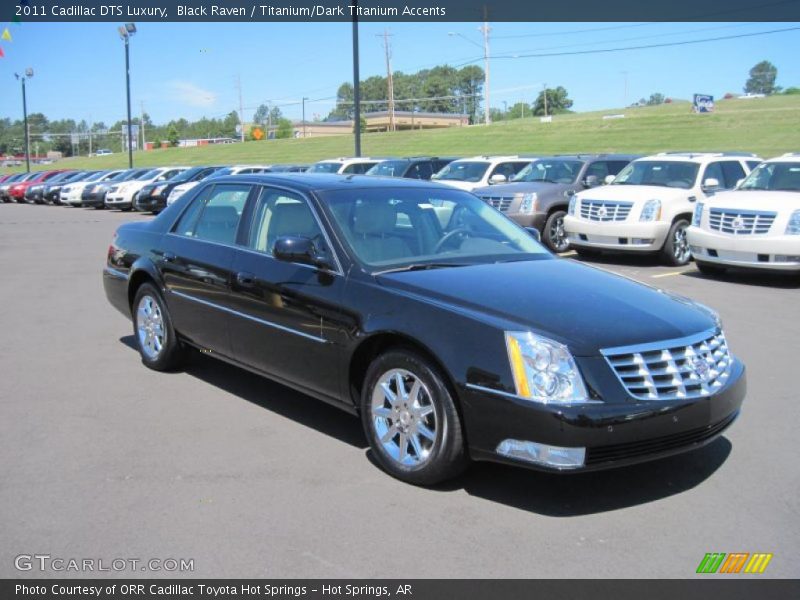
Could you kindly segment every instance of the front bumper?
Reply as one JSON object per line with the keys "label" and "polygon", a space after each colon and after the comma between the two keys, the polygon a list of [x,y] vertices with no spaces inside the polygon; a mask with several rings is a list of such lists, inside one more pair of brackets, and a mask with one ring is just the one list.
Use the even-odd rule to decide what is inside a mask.
{"label": "front bumper", "polygon": [[519,213],[503,213],[522,227],[532,227],[542,232],[546,221],[546,214],[542,213],[527,214]]}
{"label": "front bumper", "polygon": [[107,193],[105,200],[105,206],[109,208],[131,208],[133,205],[131,197],[129,195],[122,193]]}
{"label": "front bumper", "polygon": [[166,197],[159,195],[150,195],[142,198],[140,194],[135,203],[135,207],[138,211],[147,212],[157,212],[163,210],[167,205]]}
{"label": "front bumper", "polygon": [[91,207],[96,208],[105,206],[105,192],[93,192],[89,194],[82,196],[81,206],[85,207]]}
{"label": "front bumper", "polygon": [[800,235],[731,235],[714,232],[691,225],[687,231],[687,237],[694,256],[703,262],[724,266],[787,271],[800,271]]}
{"label": "front bumper", "polygon": [[496,451],[501,442],[507,439],[521,440],[565,448],[586,448],[584,466],[569,470],[576,472],[616,467],[645,462],[698,448],[710,443],[722,434],[738,416],[746,391],[745,369],[740,361],[734,360],[727,385],[714,395],[699,399],[676,401],[639,401],[629,398],[624,402],[566,406],[548,406],[508,396],[499,395],[468,387],[462,388],[462,407],[472,458],[529,467],[537,470],[554,471],[559,470],[498,455]]}
{"label": "front bumper", "polygon": [[610,221],[592,221],[567,215],[564,220],[564,225],[570,244],[574,246],[621,251],[651,252],[660,250],[666,240],[671,224],[666,222]]}

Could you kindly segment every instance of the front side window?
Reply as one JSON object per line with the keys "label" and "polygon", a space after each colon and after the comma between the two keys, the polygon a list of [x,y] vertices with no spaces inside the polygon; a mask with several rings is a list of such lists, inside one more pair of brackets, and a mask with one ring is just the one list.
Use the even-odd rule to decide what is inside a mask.
{"label": "front side window", "polygon": [[744,169],[739,161],[723,161],[721,165],[724,177],[724,185],[726,189],[731,189],[735,187],[739,181],[740,181],[746,176]]}
{"label": "front side window", "polygon": [[354,163],[350,165],[343,169],[342,174],[364,174],[373,167],[376,163]]}
{"label": "front side window", "polygon": [[690,189],[695,185],[700,165],[694,162],[682,161],[641,160],[633,162],[623,169],[611,184],[614,185],[643,185],[648,186],[671,187],[685,189]]}
{"label": "front side window", "polygon": [[542,258],[551,256],[526,231],[473,195],[457,190],[437,190],[406,188],[378,188],[354,190],[335,190],[318,193],[332,214],[335,225],[358,260],[376,271],[420,265],[427,268]]}
{"label": "front side window", "polygon": [[314,240],[320,250],[324,247],[324,236],[314,215],[306,200],[300,196],[286,191],[263,188],[253,217],[251,229],[248,239],[248,247],[257,251],[272,255],[276,239],[283,237],[304,237]]}
{"label": "front side window", "polygon": [[179,235],[226,244],[234,244],[239,222],[251,189],[251,185],[231,184],[221,184],[207,188],[194,200],[179,220],[173,231]]}

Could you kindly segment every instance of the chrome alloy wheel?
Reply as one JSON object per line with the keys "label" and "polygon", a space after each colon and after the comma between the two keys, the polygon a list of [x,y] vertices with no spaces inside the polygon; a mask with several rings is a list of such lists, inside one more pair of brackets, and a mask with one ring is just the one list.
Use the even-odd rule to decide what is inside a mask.
{"label": "chrome alloy wheel", "polygon": [[164,325],[161,309],[157,301],[151,295],[144,295],[140,300],[137,309],[136,320],[138,339],[140,347],[149,360],[155,360],[159,357],[166,342],[166,331]]}
{"label": "chrome alloy wheel", "polygon": [[564,227],[564,217],[563,216],[553,220],[549,230],[549,235],[554,251],[558,253],[566,251],[569,245],[568,239]]}
{"label": "chrome alloy wheel", "polygon": [[391,459],[404,466],[417,467],[428,461],[437,438],[438,421],[431,393],[422,381],[413,373],[404,369],[392,369],[380,376],[372,392],[371,403],[372,421],[376,436],[384,451]]}
{"label": "chrome alloy wheel", "polygon": [[675,230],[673,236],[673,255],[676,261],[680,263],[684,263],[688,261],[690,257],[690,251],[686,233],[687,229],[686,226],[678,226]]}

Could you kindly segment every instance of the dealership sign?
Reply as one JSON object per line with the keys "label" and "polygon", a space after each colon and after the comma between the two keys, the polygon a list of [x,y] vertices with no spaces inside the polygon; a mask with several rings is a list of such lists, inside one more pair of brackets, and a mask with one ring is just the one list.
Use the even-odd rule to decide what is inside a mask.
{"label": "dealership sign", "polygon": [[714,98],[712,95],[700,94],[694,94],[693,105],[694,111],[698,113],[709,113],[714,111]]}

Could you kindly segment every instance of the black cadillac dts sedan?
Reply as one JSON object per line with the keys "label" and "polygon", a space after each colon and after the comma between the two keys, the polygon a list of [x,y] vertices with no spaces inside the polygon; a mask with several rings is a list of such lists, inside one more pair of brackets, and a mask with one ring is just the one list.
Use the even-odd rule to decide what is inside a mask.
{"label": "black cadillac dts sedan", "polygon": [[737,418],[745,393],[745,367],[730,353],[717,313],[702,305],[548,253],[534,236],[470,193],[433,183],[359,176],[287,174],[225,177],[198,186],[151,221],[121,225],[109,249],[103,284],[109,301],[131,320],[143,363],[155,370],[175,369],[191,347],[263,375],[360,416],[375,458],[391,475],[415,484],[432,484],[457,475],[471,460],[491,460],[555,471],[577,471],[625,465],[697,448],[715,439]]}

